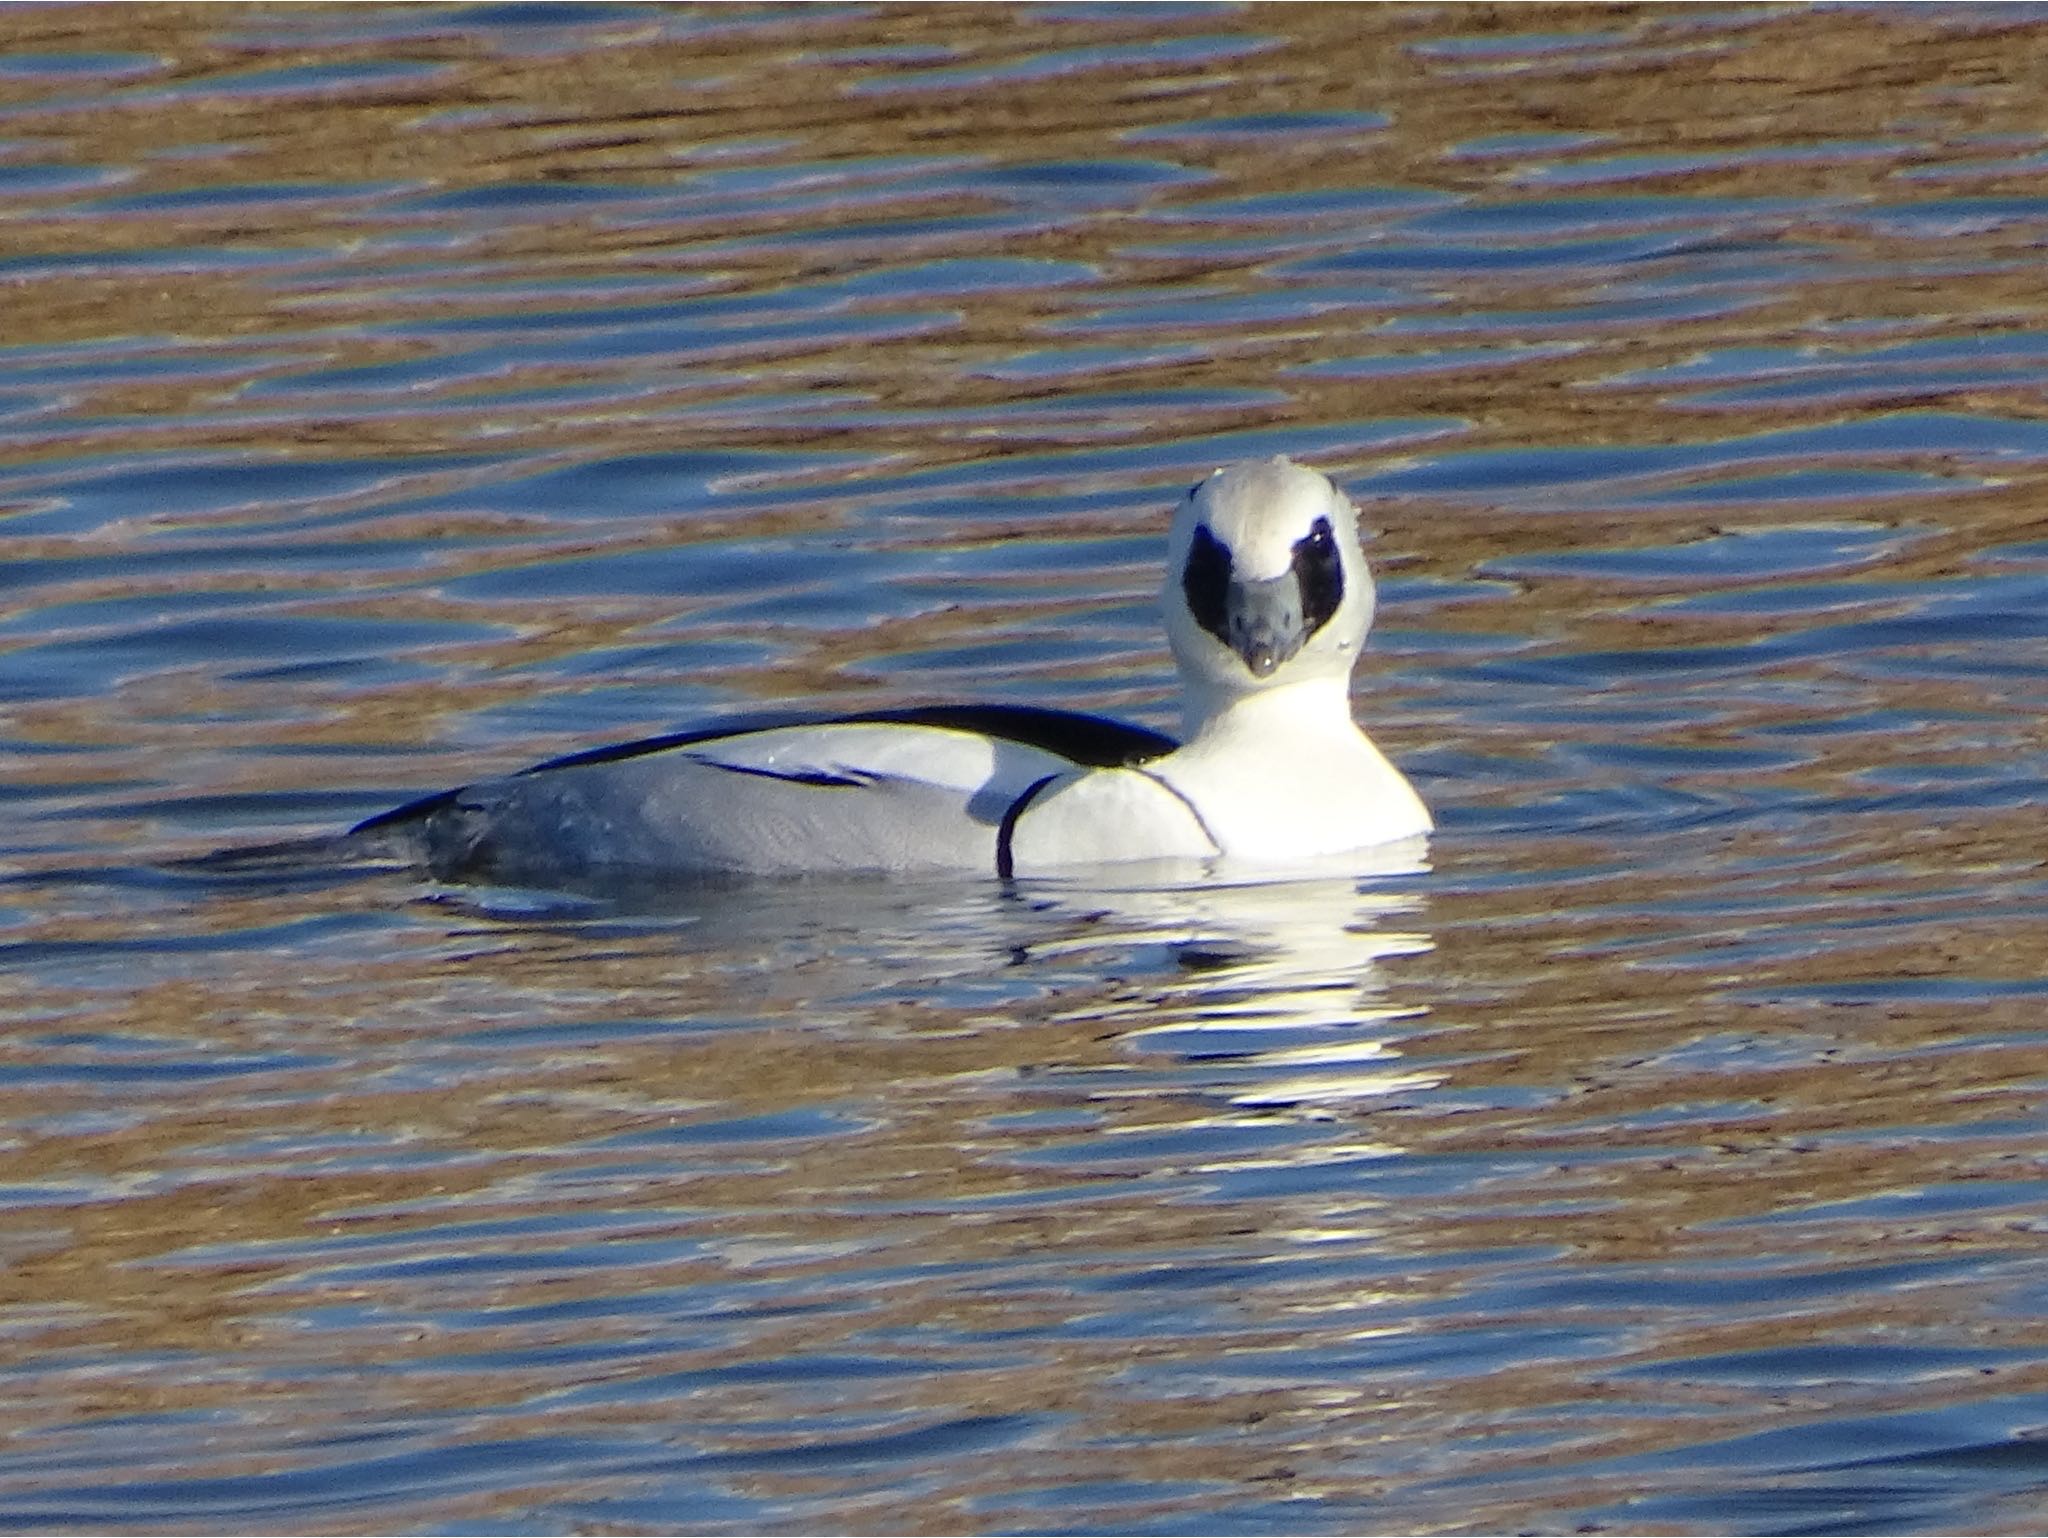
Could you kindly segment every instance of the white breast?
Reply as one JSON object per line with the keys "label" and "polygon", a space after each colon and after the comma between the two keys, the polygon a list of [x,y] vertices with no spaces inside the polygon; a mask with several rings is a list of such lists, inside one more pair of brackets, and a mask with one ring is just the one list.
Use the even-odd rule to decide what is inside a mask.
{"label": "white breast", "polygon": [[1009,867],[1015,874],[1025,875],[1078,866],[1139,859],[1207,859],[1220,853],[1196,809],[1164,782],[1143,769],[1078,770],[1052,782],[1029,800],[1015,818],[1008,840]]}
{"label": "white breast", "polygon": [[1271,739],[1263,751],[1248,751],[1223,730],[1202,738],[1149,767],[1159,780],[1199,810],[1207,832],[1228,859],[1267,862],[1306,860],[1408,838],[1432,830],[1430,815],[1408,781],[1365,736],[1346,723],[1336,731],[1303,730]]}

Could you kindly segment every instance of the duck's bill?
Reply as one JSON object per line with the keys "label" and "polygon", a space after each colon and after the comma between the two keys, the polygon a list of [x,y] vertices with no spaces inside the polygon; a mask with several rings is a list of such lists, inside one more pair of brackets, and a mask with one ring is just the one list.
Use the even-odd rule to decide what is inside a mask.
{"label": "duck's bill", "polygon": [[1226,608],[1226,633],[1220,638],[1239,656],[1254,677],[1265,679],[1300,651],[1307,637],[1299,584],[1292,572],[1269,580],[1241,580],[1231,583]]}

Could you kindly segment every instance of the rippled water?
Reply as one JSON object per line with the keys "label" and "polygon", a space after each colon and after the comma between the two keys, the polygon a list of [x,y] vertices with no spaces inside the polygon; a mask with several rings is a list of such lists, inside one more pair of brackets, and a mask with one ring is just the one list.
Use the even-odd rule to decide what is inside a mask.
{"label": "rippled water", "polygon": [[[15,9],[0,64],[0,940],[9,1025],[0,1041],[0,1527],[185,1531],[2038,1531],[2048,1507],[2042,788],[2048,713],[2048,141],[2039,104],[2048,28],[2035,9],[723,8]],[[1172,495],[1216,462],[1283,450],[1328,469],[1362,500],[1384,593],[1358,712],[1440,813],[1429,874],[1178,892],[982,882],[764,886],[616,901],[366,879],[231,880],[175,867],[176,855],[330,829],[424,789],[732,711],[995,697],[1171,721],[1171,674],[1150,600]]]}

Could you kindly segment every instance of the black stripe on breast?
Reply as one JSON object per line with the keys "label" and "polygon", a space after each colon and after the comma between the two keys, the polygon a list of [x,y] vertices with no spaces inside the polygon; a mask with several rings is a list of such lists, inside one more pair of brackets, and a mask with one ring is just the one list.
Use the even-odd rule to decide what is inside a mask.
{"label": "black stripe on breast", "polygon": [[999,824],[996,851],[996,874],[1005,881],[1014,875],[1013,837],[1017,823],[1034,799],[1059,776],[1047,775],[1032,783],[1007,808]]}
{"label": "black stripe on breast", "polygon": [[1141,774],[1179,801],[1184,806],[1201,833],[1207,839],[1218,854],[1222,853],[1221,841],[1217,838],[1199,809],[1191,799],[1177,788],[1159,776],[1140,769]]}

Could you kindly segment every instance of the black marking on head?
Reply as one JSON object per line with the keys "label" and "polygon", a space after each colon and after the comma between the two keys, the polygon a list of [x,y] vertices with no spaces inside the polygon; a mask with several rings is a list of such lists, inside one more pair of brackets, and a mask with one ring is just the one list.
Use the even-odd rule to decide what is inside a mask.
{"label": "black marking on head", "polygon": [[1231,550],[1205,526],[1195,528],[1182,573],[1182,590],[1190,613],[1198,625],[1239,656],[1256,678],[1268,677],[1336,614],[1344,599],[1345,583],[1342,555],[1329,519],[1319,517],[1292,549],[1288,573],[1256,583],[1238,579],[1233,570]]}
{"label": "black marking on head", "polygon": [[1229,632],[1229,591],[1232,578],[1232,557],[1228,546],[1216,538],[1206,525],[1197,525],[1192,538],[1182,573],[1182,592],[1190,613],[1199,626],[1227,645],[1231,644]]}
{"label": "black marking on head", "polygon": [[1309,533],[1293,545],[1292,569],[1299,588],[1304,635],[1312,635],[1331,619],[1343,602],[1345,586],[1341,555],[1329,519],[1318,517]]}

